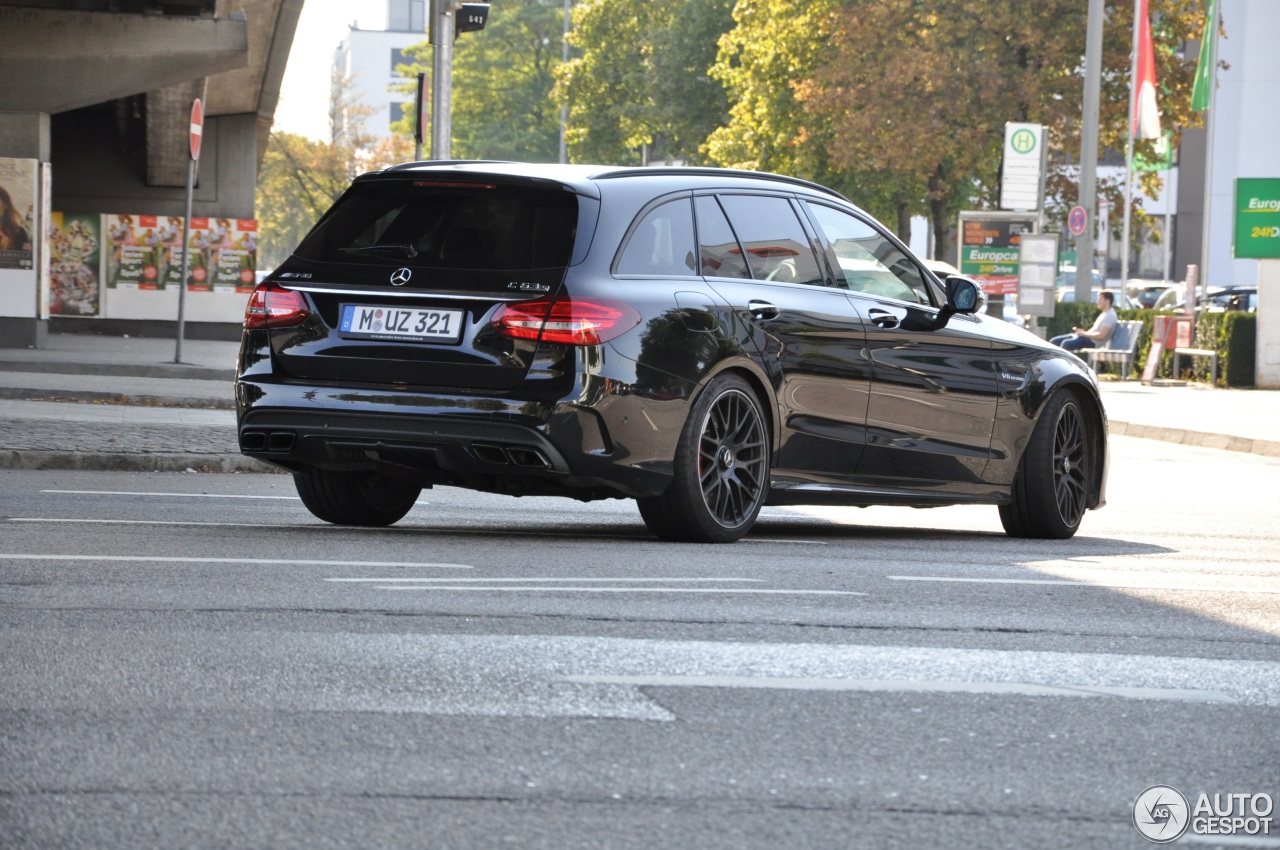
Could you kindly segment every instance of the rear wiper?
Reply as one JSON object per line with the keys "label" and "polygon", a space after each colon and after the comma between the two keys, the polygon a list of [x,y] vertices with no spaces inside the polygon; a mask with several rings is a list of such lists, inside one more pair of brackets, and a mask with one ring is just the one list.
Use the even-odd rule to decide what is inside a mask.
{"label": "rear wiper", "polygon": [[412,244],[407,243],[401,244],[389,243],[339,249],[339,253],[359,253],[392,250],[401,252],[406,257],[411,259],[416,257],[419,252]]}

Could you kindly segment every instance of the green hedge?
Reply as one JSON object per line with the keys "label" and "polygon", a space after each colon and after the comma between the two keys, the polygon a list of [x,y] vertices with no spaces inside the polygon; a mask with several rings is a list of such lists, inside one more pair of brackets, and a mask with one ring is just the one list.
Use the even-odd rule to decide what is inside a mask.
{"label": "green hedge", "polygon": [[[1235,387],[1254,386],[1256,330],[1256,314],[1234,311],[1219,313],[1202,313],[1196,322],[1196,346],[1218,351],[1219,383]],[[1092,304],[1057,303],[1054,317],[1038,319],[1040,326],[1045,328],[1047,338],[1071,332],[1075,326],[1090,327],[1098,314],[1098,307]],[[1135,355],[1135,370],[1140,372],[1145,365],[1151,344],[1155,316],[1174,314],[1147,310],[1120,310],[1116,312],[1121,321],[1139,320],[1143,323]],[[1210,379],[1210,362],[1205,358],[1185,358],[1181,360],[1184,377],[1206,382]],[[1167,351],[1162,355],[1158,375],[1172,375],[1172,355]],[[1100,372],[1119,372],[1119,364],[1100,364]]]}

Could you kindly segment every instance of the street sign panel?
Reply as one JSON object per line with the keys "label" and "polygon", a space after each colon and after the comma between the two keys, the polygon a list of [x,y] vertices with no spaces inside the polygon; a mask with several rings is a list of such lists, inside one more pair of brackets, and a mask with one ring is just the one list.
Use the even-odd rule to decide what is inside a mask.
{"label": "street sign panel", "polygon": [[1019,247],[1023,233],[1034,233],[1036,226],[1036,214],[965,211],[960,213],[960,238],[958,267],[962,274],[978,281],[986,293],[992,296],[1014,294],[1018,291],[1019,271]]}
{"label": "street sign panel", "polygon": [[1047,161],[1043,125],[1008,122],[1006,126],[1001,179],[1000,204],[1002,209],[1028,211],[1040,209],[1042,204],[1044,175]]}
{"label": "street sign panel", "polygon": [[1079,236],[1083,234],[1087,225],[1088,219],[1086,210],[1081,206],[1077,205],[1070,210],[1067,221],[1068,229],[1072,236]]}
{"label": "street sign panel", "polygon": [[1235,258],[1280,259],[1280,178],[1240,178],[1235,181],[1235,217],[1233,252]]}
{"label": "street sign panel", "polygon": [[191,160],[199,160],[203,130],[203,112],[201,100],[197,98],[193,102],[190,117],[190,132],[189,139]]}

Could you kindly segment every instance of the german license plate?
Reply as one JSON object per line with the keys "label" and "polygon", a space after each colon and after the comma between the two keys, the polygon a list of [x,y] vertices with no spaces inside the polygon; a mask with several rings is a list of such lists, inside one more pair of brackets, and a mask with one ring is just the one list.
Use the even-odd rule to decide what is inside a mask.
{"label": "german license plate", "polygon": [[342,306],[338,330],[344,337],[411,341],[418,342],[440,342],[455,343],[460,341],[464,311],[348,304]]}

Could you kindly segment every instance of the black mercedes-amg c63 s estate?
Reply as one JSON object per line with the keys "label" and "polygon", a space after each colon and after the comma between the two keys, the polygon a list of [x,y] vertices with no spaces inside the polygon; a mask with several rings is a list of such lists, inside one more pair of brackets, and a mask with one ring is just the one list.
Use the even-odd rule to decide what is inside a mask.
{"label": "black mercedes-amg c63 s estate", "polygon": [[894,236],[840,195],[812,183],[775,175],[723,170],[443,162],[405,164],[357,178],[284,263],[255,289],[247,308],[236,385],[241,451],[292,471],[300,498],[319,519],[338,524],[387,526],[409,512],[422,488],[447,485],[505,494],[635,499],[646,525],[663,540],[729,542],[748,534],[763,505],[992,504],[1015,537],[1068,538],[1088,511],[1104,504],[1108,427],[1093,374],[1079,359],[996,317],[987,317],[978,285],[962,277],[935,278]]}

